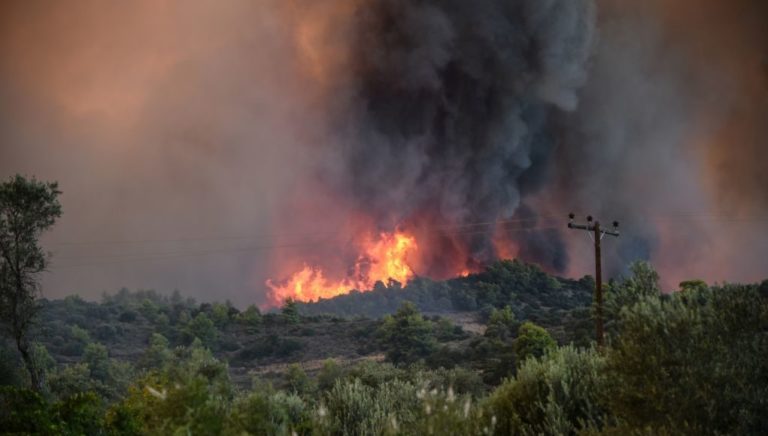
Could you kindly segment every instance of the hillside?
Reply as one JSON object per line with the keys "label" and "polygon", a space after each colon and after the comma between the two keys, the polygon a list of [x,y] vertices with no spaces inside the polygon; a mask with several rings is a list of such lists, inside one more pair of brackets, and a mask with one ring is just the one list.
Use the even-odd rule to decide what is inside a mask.
{"label": "hillside", "polygon": [[[374,318],[395,312],[403,301],[412,301],[422,312],[443,315],[458,313],[476,313],[475,321],[485,321],[492,308],[500,309],[509,306],[518,320],[528,320],[547,327],[556,333],[562,342],[579,341],[590,335],[583,323],[588,320],[594,284],[589,276],[577,281],[548,275],[537,266],[514,260],[503,260],[488,266],[485,271],[444,281],[435,281],[425,278],[416,278],[404,286],[394,280],[387,284],[378,282],[373,290],[365,292],[353,291],[348,294],[311,303],[299,303],[300,312],[309,315],[325,314],[349,317],[362,316]],[[468,325],[474,322],[465,315],[460,317]]]}
{"label": "hillside", "polygon": [[411,301],[443,330],[456,333],[442,335],[441,343],[453,350],[466,348],[473,338],[480,338],[492,309],[509,305],[518,321],[530,320],[547,328],[559,343],[587,343],[592,335],[588,306],[591,300],[590,280],[574,281],[551,277],[534,266],[514,261],[503,261],[490,266],[485,272],[446,281],[436,281],[420,278],[401,288],[397,282],[378,286],[370,292],[356,292],[311,304],[297,304],[300,316],[292,320],[278,313],[261,313],[254,305],[242,311],[228,303],[199,303],[175,293],[168,297],[153,291],[130,291],[123,289],[114,295],[105,295],[100,302],[88,302],[74,295],[61,300],[43,300],[35,335],[58,364],[73,364],[80,362],[89,343],[104,344],[110,358],[141,365],[153,334],[162,334],[172,346],[187,346],[197,337],[213,351],[216,357],[229,363],[230,372],[236,382],[246,386],[254,373],[278,376],[290,362],[300,362],[311,373],[325,359],[331,358],[343,363],[365,360],[381,360],[382,352],[375,333],[381,322],[378,318],[395,311],[405,301]]}

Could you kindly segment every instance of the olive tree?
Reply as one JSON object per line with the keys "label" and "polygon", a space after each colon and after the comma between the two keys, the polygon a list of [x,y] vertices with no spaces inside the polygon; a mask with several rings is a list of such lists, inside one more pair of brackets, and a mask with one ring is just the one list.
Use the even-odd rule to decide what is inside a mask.
{"label": "olive tree", "polygon": [[52,226],[61,213],[61,207],[58,198],[60,192],[57,183],[47,183],[17,175],[0,184],[0,319],[5,330],[13,339],[28,371],[33,388],[41,391],[44,386],[43,374],[35,363],[28,335],[29,328],[38,310],[38,297],[40,293],[39,274],[47,268],[49,256],[39,245],[38,240],[40,235]]}

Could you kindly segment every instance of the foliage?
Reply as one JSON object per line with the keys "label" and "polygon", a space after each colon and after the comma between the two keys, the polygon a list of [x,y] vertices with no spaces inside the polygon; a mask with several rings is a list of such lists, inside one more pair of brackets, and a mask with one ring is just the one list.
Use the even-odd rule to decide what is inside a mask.
{"label": "foliage", "polygon": [[574,434],[589,427],[602,425],[608,412],[604,399],[607,392],[606,381],[602,374],[605,367],[605,360],[594,350],[580,350],[568,345],[540,358],[533,357],[523,362],[515,377],[507,381],[494,391],[484,405],[488,415],[496,417],[499,434]]}
{"label": "foliage", "polygon": [[218,332],[213,322],[204,312],[200,312],[186,325],[186,332],[192,339],[197,338],[205,345],[210,347],[214,345],[218,336]]}
{"label": "foliage", "polygon": [[262,322],[262,316],[260,311],[258,307],[254,305],[249,305],[246,310],[242,312],[238,315],[237,320],[240,323],[253,328],[258,327]]}
{"label": "foliage", "polygon": [[415,362],[428,356],[436,348],[436,342],[431,322],[423,318],[413,303],[405,301],[394,315],[385,317],[378,333],[387,355],[387,359],[396,364],[406,364]]}
{"label": "foliage", "polygon": [[157,368],[162,368],[172,360],[173,354],[169,347],[169,342],[162,334],[155,333],[150,337],[149,346],[140,360],[140,366],[146,369]]}
{"label": "foliage", "polygon": [[345,295],[312,303],[299,303],[299,309],[305,315],[332,314],[351,316],[365,315],[372,317],[379,317],[396,312],[404,301],[411,301],[421,311],[438,312],[473,311],[483,307],[494,308],[512,307],[518,319],[524,320],[529,318],[538,323],[561,312],[587,307],[591,304],[594,282],[584,279],[577,281],[552,277],[536,266],[516,261],[503,260],[489,265],[485,271],[467,276],[439,282],[423,278],[412,279],[405,287],[396,282],[376,285],[370,292],[353,291]]}
{"label": "foliage", "polygon": [[317,381],[318,389],[323,392],[330,390],[334,385],[337,379],[341,378],[343,374],[341,366],[333,359],[326,359],[323,363],[323,365],[317,377]]}
{"label": "foliage", "polygon": [[298,323],[300,319],[296,300],[289,298],[287,298],[282,308],[281,312],[284,318],[290,323],[294,324]]}
{"label": "foliage", "polygon": [[57,183],[46,183],[16,175],[0,185],[0,323],[6,332],[14,341],[29,374],[32,387],[41,392],[44,388],[43,371],[35,366],[28,335],[30,326],[39,309],[37,300],[40,290],[38,279],[39,273],[45,270],[48,263],[48,256],[38,244],[38,240],[41,234],[52,226],[61,214],[61,206],[58,200],[59,192]]}
{"label": "foliage", "polygon": [[[711,287],[697,281],[683,282],[680,293],[660,295],[657,274],[646,264],[633,264],[631,277],[608,285],[606,300],[611,327],[608,344],[600,350],[570,345],[558,348],[553,336],[563,343],[582,335],[586,345],[590,336],[573,331],[586,327],[591,333],[588,304],[569,311],[547,312],[546,307],[560,292],[575,300],[570,281],[545,281],[534,269],[508,261],[488,270],[481,279],[418,285],[444,304],[452,304],[450,288],[481,289],[490,295],[471,294],[474,302],[480,302],[487,327],[483,334],[460,330],[447,317],[423,316],[418,309],[427,299],[401,305],[397,313],[382,320],[348,319],[320,315],[287,317],[282,312],[261,314],[255,306],[240,312],[227,303],[197,303],[176,293],[168,297],[149,290],[121,291],[95,304],[75,296],[53,301],[41,300],[42,320],[31,333],[45,342],[30,346],[37,368],[45,369],[49,395],[19,388],[23,381],[12,375],[20,360],[15,352],[0,361],[10,369],[1,382],[14,385],[0,388],[0,429],[37,434],[280,434],[285,435],[338,434],[762,434],[768,425],[765,415],[768,399],[768,283]],[[245,388],[243,376],[253,367],[261,367],[251,389]],[[521,286],[541,286],[544,292],[509,288],[504,279]],[[311,360],[328,358],[314,375]],[[391,283],[377,291],[385,294],[399,285]],[[382,349],[390,362],[375,361]],[[127,312],[136,315],[131,321],[119,321]],[[589,277],[577,284],[588,289]],[[78,345],[82,351],[67,354]]]}
{"label": "foliage", "polygon": [[303,399],[296,395],[274,390],[268,387],[256,388],[246,396],[237,398],[233,404],[231,414],[224,427],[224,434],[280,435],[291,435],[295,431],[305,434],[311,425],[310,421],[311,417],[309,407]]}
{"label": "foliage", "polygon": [[112,416],[122,416],[122,425],[132,426],[135,421],[140,422],[141,434],[172,434],[176,433],[209,434],[221,433],[225,423],[226,409],[234,394],[226,366],[217,360],[197,340],[189,347],[176,349],[172,363],[160,370],[151,372],[130,388],[128,396],[111,410]]}
{"label": "foliage", "polygon": [[553,338],[545,329],[530,322],[525,322],[520,326],[517,337],[514,341],[514,349],[518,362],[522,362],[531,357],[538,358],[555,349],[557,345]]}
{"label": "foliage", "polygon": [[303,395],[310,393],[313,389],[312,383],[306,373],[300,365],[296,363],[289,365],[285,375],[285,381],[288,392]]}
{"label": "foliage", "polygon": [[83,392],[76,393],[58,402],[50,403],[41,395],[29,390],[10,387],[0,387],[0,427],[4,433],[13,434],[70,435],[89,435],[104,434],[104,412],[102,408],[100,399],[93,393]]}
{"label": "foliage", "polygon": [[507,342],[512,339],[519,325],[515,318],[514,314],[509,306],[505,306],[502,310],[493,309],[492,308],[484,335],[489,338],[498,340],[503,342]]}
{"label": "foliage", "polygon": [[606,328],[609,334],[613,335],[617,332],[616,327],[620,317],[621,310],[625,307],[631,306],[643,299],[649,297],[655,297],[660,295],[659,276],[647,262],[640,261],[630,265],[631,276],[619,282],[610,283],[607,287],[607,291],[605,295],[604,307],[605,321]]}
{"label": "foliage", "polygon": [[349,435],[378,435],[383,433],[388,429],[393,430],[399,425],[408,425],[416,418],[419,407],[416,387],[410,383],[397,380],[385,382],[375,389],[363,383],[357,378],[348,383],[338,381],[333,388],[324,396],[321,415],[323,419],[320,423],[330,434]]}
{"label": "foliage", "polygon": [[609,351],[608,360],[614,384],[611,406],[630,427],[647,426],[655,431],[670,431],[687,426],[692,434],[756,434],[768,427],[768,420],[764,412],[768,403],[768,334],[768,301],[755,286],[730,285],[720,288],[699,288],[672,295],[666,298],[648,297],[623,310],[619,328],[620,334]]}

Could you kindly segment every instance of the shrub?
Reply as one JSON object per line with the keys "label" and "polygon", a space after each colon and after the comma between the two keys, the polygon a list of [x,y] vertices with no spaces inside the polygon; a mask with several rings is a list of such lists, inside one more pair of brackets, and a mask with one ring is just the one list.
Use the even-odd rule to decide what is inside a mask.
{"label": "shrub", "polygon": [[395,315],[385,317],[383,323],[378,332],[387,355],[387,359],[396,364],[403,364],[412,363],[427,357],[436,347],[436,341],[434,336],[432,323],[422,317],[413,303],[409,302],[404,302]]}
{"label": "shrub", "polygon": [[556,343],[549,333],[545,329],[530,322],[525,322],[519,327],[518,336],[514,341],[514,350],[519,363],[531,357],[541,357],[550,351],[556,348]]}
{"label": "shrub", "polygon": [[500,434],[574,434],[591,427],[600,427],[605,421],[607,413],[606,399],[607,385],[606,379],[602,374],[605,368],[605,360],[594,350],[581,350],[568,346],[556,350],[541,358],[530,358],[522,364],[515,377],[506,381],[492,393],[485,403],[486,416],[497,417],[497,428]]}
{"label": "shrub", "polygon": [[382,384],[377,390],[364,384],[358,378],[351,381],[337,381],[332,390],[325,395],[322,407],[323,420],[317,423],[329,433],[343,435],[378,435],[395,426],[411,424],[416,418],[419,408],[419,404],[416,394],[417,388],[409,383],[396,380]]}

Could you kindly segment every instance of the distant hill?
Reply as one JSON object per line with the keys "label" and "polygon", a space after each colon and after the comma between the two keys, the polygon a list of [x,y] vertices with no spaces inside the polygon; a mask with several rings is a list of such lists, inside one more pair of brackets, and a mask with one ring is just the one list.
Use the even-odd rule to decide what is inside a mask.
{"label": "distant hill", "polygon": [[[455,349],[465,349],[471,341],[481,337],[492,309],[510,306],[519,322],[529,320],[547,328],[559,343],[587,344],[593,334],[590,312],[593,282],[588,278],[576,281],[550,276],[535,266],[515,261],[500,261],[488,267],[485,272],[444,281],[417,278],[402,288],[399,283],[379,284],[369,292],[354,291],[349,294],[313,303],[298,303],[297,307],[301,316],[292,321],[279,313],[261,313],[254,305],[242,311],[227,303],[199,303],[176,292],[169,296],[152,291],[131,292],[125,289],[113,295],[105,295],[101,302],[89,302],[75,296],[41,302],[40,315],[34,329],[34,337],[44,345],[55,361],[61,364],[76,364],[81,361],[89,343],[97,342],[107,347],[109,357],[141,366],[154,333],[162,334],[172,346],[188,345],[197,337],[219,357],[229,363],[231,373],[238,384],[247,385],[253,373],[278,372],[289,362],[304,362],[310,370],[328,357],[346,362],[381,359],[382,354],[374,334],[382,316],[396,311],[404,301],[411,301],[437,325],[444,319],[465,328],[458,336],[444,338]],[[11,353],[10,343],[0,343],[0,373]]]}
{"label": "distant hill", "polygon": [[515,260],[502,260],[491,265],[483,272],[444,281],[435,281],[425,278],[416,278],[403,287],[399,282],[393,281],[387,284],[378,282],[373,290],[362,292],[354,290],[347,294],[311,303],[300,303],[301,312],[309,315],[330,314],[349,317],[353,316],[378,317],[394,312],[403,301],[410,301],[416,304],[421,311],[434,313],[480,311],[491,308],[511,307],[519,319],[546,317],[564,311],[587,307],[591,304],[594,283],[589,276],[577,281],[551,276],[536,266]]}

